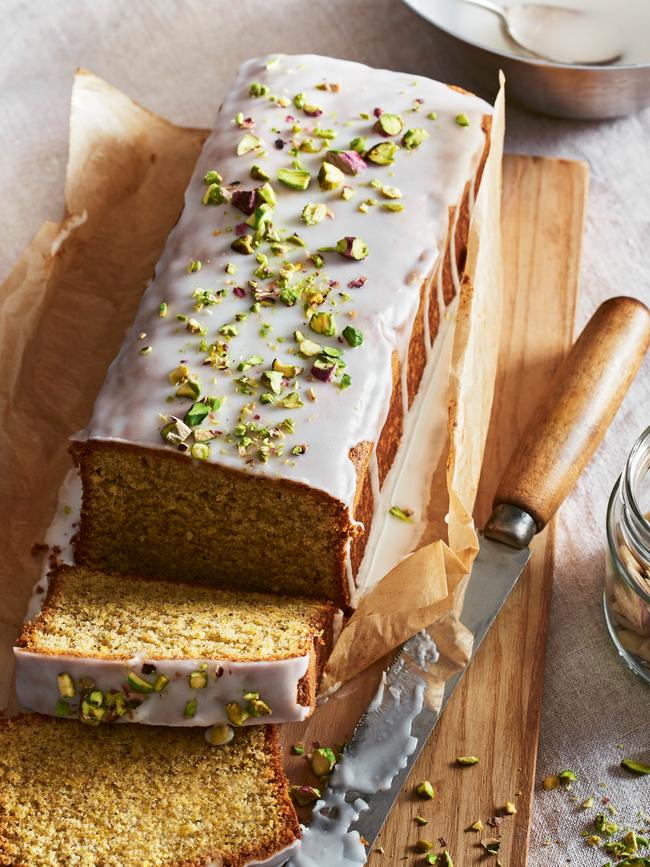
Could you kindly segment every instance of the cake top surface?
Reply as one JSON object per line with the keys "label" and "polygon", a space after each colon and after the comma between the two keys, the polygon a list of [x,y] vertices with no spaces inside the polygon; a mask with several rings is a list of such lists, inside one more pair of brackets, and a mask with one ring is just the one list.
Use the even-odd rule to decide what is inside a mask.
{"label": "cake top surface", "polygon": [[23,632],[19,646],[33,652],[92,657],[116,657],[128,659],[141,655],[156,659],[209,659],[242,661],[279,660],[307,655],[333,613],[332,606],[314,600],[229,591],[195,585],[108,575],[84,567],[59,567],[51,579],[41,614]]}
{"label": "cake top surface", "polygon": [[136,318],[98,398],[85,436],[187,451],[189,459],[206,460],[254,473],[304,482],[351,506],[358,481],[349,451],[362,441],[376,442],[388,412],[392,390],[391,355],[396,350],[403,359],[420,300],[421,281],[432,271],[444,248],[450,211],[475,173],[486,142],[481,120],[492,108],[478,98],[426,78],[313,55],[277,56],[245,62],[224,102],[185,195],[185,210],[170,236]]}
{"label": "cake top surface", "polygon": [[216,863],[236,867],[263,858],[291,845],[298,835],[298,823],[288,798],[279,758],[276,734],[271,727],[239,729],[230,743],[220,748],[207,744],[202,730],[183,730],[127,725],[92,728],[73,721],[60,721],[32,714],[0,721],[0,862],[43,867],[54,864],[110,864],[116,867],[155,867]]}

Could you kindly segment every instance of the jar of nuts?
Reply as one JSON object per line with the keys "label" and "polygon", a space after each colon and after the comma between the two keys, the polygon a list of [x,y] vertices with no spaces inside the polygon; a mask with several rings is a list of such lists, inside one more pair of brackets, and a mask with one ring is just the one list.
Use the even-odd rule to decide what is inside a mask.
{"label": "jar of nuts", "polygon": [[650,683],[650,426],[635,443],[622,474],[614,487],[608,506],[607,521],[608,553],[604,599],[605,615],[610,634],[619,652],[633,671]]}

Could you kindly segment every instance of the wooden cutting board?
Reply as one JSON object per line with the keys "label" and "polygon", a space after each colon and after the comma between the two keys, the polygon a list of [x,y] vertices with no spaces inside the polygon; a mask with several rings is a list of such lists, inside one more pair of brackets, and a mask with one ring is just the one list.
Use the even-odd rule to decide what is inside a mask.
{"label": "wooden cutting board", "polygon": [[[388,867],[402,863],[425,864],[412,846],[420,837],[437,842],[443,837],[456,867],[485,863],[485,854],[478,844],[480,837],[495,836],[487,822],[508,799],[516,802],[518,814],[503,819],[498,831],[502,838],[500,859],[505,867],[522,867],[526,864],[535,773],[554,557],[554,524],[534,541],[531,561],[446,708],[384,828],[377,844],[384,851],[371,854],[368,867]],[[587,165],[565,160],[508,155],[504,158],[503,241],[505,264],[505,306],[496,394],[476,512],[477,525],[481,526],[490,510],[491,498],[501,472],[552,375],[572,343],[588,176]],[[306,726],[283,726],[289,775],[297,779],[304,761],[290,756],[288,746],[299,739],[309,748],[315,740],[327,745],[346,740],[376,687],[377,677],[367,676],[344,688],[342,695],[324,705]],[[434,801],[424,802],[413,795],[413,785],[428,778],[438,792]],[[478,765],[459,769],[454,759],[461,754],[481,757]],[[487,825],[484,835],[464,830],[479,818]],[[421,829],[413,819],[419,813],[431,821]]]}

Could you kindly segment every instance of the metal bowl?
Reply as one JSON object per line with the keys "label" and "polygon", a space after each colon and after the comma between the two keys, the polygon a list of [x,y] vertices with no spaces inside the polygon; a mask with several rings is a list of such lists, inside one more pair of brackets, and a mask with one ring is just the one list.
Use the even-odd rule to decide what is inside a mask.
{"label": "metal bowl", "polygon": [[[630,28],[643,41],[615,64],[603,66],[569,66],[539,59],[518,46],[504,32],[497,16],[477,7],[454,0],[403,0],[408,6],[436,27],[442,39],[449,42],[459,79],[478,92],[492,91],[499,68],[506,74],[508,97],[535,111],[554,116],[577,119],[604,119],[633,114],[650,105],[650,3],[637,8],[638,21],[629,20]],[[572,7],[588,5],[585,0],[579,3],[573,0]],[[622,15],[626,7],[622,2]]]}

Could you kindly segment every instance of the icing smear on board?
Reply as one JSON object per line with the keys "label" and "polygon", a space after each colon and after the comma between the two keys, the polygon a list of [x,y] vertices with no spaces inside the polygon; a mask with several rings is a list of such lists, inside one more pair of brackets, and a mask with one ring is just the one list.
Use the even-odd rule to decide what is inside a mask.
{"label": "icing smear on board", "polygon": [[[367,860],[367,854],[359,833],[351,827],[370,806],[365,797],[389,789],[396,775],[406,767],[408,758],[417,748],[417,739],[411,734],[413,723],[423,708],[426,690],[425,672],[440,658],[437,649],[429,634],[422,631],[409,640],[402,649],[400,659],[384,676],[376,695],[358,729],[333,773],[329,790],[316,804],[308,827],[304,828],[302,846],[289,862],[290,867],[363,867]],[[414,674],[414,666],[422,671],[422,675]]]}

